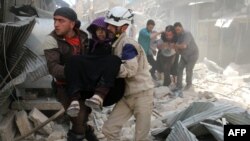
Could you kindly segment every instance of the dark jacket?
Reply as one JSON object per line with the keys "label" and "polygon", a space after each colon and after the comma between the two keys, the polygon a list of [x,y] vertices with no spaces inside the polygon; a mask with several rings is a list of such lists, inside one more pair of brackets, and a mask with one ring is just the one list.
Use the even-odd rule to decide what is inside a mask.
{"label": "dark jacket", "polygon": [[[72,53],[72,46],[68,43],[66,42],[64,38],[56,35],[55,32],[56,31],[52,31],[49,38],[45,41],[44,46],[49,49],[45,49],[44,51],[47,62],[48,69],[49,73],[59,81],[64,81],[65,77],[64,72],[64,67],[68,60],[73,54]],[[78,30],[77,31],[78,36],[79,34],[80,40],[80,47],[81,49],[80,54],[84,54],[86,52],[87,48],[87,41],[88,43],[87,35],[84,31]]]}

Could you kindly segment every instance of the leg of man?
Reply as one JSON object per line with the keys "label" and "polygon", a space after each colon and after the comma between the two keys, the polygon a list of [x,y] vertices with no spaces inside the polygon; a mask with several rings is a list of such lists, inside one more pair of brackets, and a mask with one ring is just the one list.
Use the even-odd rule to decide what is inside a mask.
{"label": "leg of man", "polygon": [[170,75],[171,73],[171,69],[172,67],[174,62],[175,56],[173,55],[174,56],[166,57],[164,63],[165,61],[164,68],[164,81],[163,85],[165,86],[169,86],[171,83],[171,79]]}
{"label": "leg of man", "polygon": [[177,77],[177,88],[182,89],[182,85],[183,75],[183,71],[186,66],[186,63],[184,59],[182,58],[181,58],[178,66]]}
{"label": "leg of man", "polygon": [[80,111],[77,117],[73,117],[71,118],[72,126],[72,131],[79,134],[85,134],[87,126],[88,117],[91,112],[91,109],[85,105],[84,101],[81,99],[80,101],[79,99],[80,107]]}
{"label": "leg of man", "polygon": [[149,63],[152,67],[150,70],[151,76],[154,78],[152,79],[156,79],[155,73],[156,69],[156,62],[154,58],[153,59],[153,55],[147,55],[147,58]]}
{"label": "leg of man", "polygon": [[135,141],[149,141],[148,136],[150,128],[151,117],[153,106],[153,89],[151,89],[146,91],[141,94],[135,95],[137,97],[133,98],[135,99],[134,104],[135,104],[134,115],[136,120]]}
{"label": "leg of man", "polygon": [[186,67],[186,84],[187,88],[191,86],[192,86],[192,79],[193,73],[193,69],[197,61],[198,57],[196,56],[194,56],[189,59],[191,60],[188,60]]}
{"label": "leg of man", "polygon": [[128,101],[126,97],[125,99],[124,96],[115,106],[112,112],[109,116],[107,121],[104,122],[103,128],[102,130],[104,135],[106,136],[107,140],[108,141],[119,141],[120,139],[120,132],[124,123],[132,116],[132,111],[130,105],[127,101]]}
{"label": "leg of man", "polygon": [[[80,111],[78,116],[70,119],[72,123],[72,129],[69,131],[70,135],[75,136],[77,137],[72,137],[70,138],[75,138],[79,137],[80,138],[84,138],[86,130],[87,125],[88,117],[91,111],[91,109],[85,106],[83,100],[79,100],[80,104]],[[61,104],[62,104],[65,109],[69,106],[70,102],[70,99],[67,97],[66,93],[66,89],[62,87],[58,87],[57,90],[56,97]]]}

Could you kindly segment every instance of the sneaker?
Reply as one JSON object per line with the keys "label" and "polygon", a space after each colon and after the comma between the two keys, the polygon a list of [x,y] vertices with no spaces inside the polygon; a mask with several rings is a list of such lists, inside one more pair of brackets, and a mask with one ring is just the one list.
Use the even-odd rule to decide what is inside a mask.
{"label": "sneaker", "polygon": [[176,92],[180,90],[182,90],[182,88],[181,88],[177,86],[178,87],[176,87],[170,90],[173,92]]}
{"label": "sneaker", "polygon": [[192,84],[188,84],[184,87],[184,91],[185,91],[189,90],[192,86]]}
{"label": "sneaker", "polygon": [[77,117],[79,113],[80,109],[80,106],[78,101],[77,100],[73,100],[75,101],[72,101],[70,105],[67,109],[66,113],[71,117]]}
{"label": "sneaker", "polygon": [[102,110],[103,99],[97,94],[95,94],[90,98],[85,100],[85,105],[96,111],[101,112]]}

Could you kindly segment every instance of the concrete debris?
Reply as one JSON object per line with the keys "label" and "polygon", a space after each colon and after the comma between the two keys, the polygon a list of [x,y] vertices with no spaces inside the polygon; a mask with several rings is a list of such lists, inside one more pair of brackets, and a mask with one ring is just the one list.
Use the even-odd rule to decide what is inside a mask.
{"label": "concrete debris", "polygon": [[[214,140],[223,141],[223,125],[232,124],[250,124],[250,83],[247,83],[242,79],[247,78],[248,73],[240,70],[241,66],[231,65],[225,70],[220,67],[209,60],[205,60],[205,63],[196,64],[194,71],[193,87],[189,90],[183,92],[183,97],[172,97],[170,88],[162,86],[154,88],[154,107],[151,119],[151,123],[150,136],[151,140],[181,141],[210,140]],[[36,140],[41,141],[66,141],[66,134],[70,127],[66,122],[62,122],[63,125],[55,124],[49,124],[44,127],[47,129],[43,129],[43,134],[35,133]],[[102,112],[92,112],[89,118],[88,124],[93,126],[95,129],[95,133],[100,141],[107,141],[101,130],[103,124],[107,119],[113,108],[113,106],[108,107],[104,107]],[[121,141],[130,141],[134,139],[135,127],[135,118],[131,117],[124,125],[120,134],[121,136]],[[30,112],[29,117],[36,125],[46,120],[46,116],[36,109],[35,108]],[[9,124],[8,132],[13,132],[10,127],[15,126]],[[0,134],[2,137],[4,131],[0,129]]]}
{"label": "concrete debris", "polygon": [[[32,108],[34,109],[29,113],[29,117],[33,122],[35,126],[37,126],[44,122],[49,118],[47,117],[37,109],[36,108]],[[53,122],[50,123],[46,125],[40,130],[39,131],[43,134],[48,134],[48,135],[52,133],[53,129],[52,130],[53,125]]]}
{"label": "concrete debris", "polygon": [[214,62],[210,60],[209,60],[205,57],[203,60],[203,62],[210,71],[217,73],[222,73],[223,72],[223,68],[219,66]]}
{"label": "concrete debris", "polygon": [[[16,112],[16,124],[18,128],[20,133],[21,133],[22,136],[28,133],[32,130],[32,126],[30,121],[29,121],[27,113],[23,110],[21,112],[20,110],[17,114]],[[30,139],[34,139],[34,134],[31,135],[25,138]]]}
{"label": "concrete debris", "polygon": [[0,124],[0,139],[3,141],[13,141],[13,139],[15,135],[17,130],[16,127],[14,120],[15,115],[16,111],[11,111],[6,115],[5,116],[1,121]]}
{"label": "concrete debris", "polygon": [[55,131],[51,133],[48,137],[47,141],[53,141],[62,139],[66,138],[67,134],[65,133],[67,132]]}

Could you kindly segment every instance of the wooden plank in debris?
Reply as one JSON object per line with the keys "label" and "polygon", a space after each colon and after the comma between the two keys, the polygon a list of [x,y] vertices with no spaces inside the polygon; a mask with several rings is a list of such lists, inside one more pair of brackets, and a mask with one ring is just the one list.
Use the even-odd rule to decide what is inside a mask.
{"label": "wooden plank in debris", "polygon": [[60,110],[62,105],[60,104],[62,103],[58,102],[55,98],[39,98],[41,99],[31,100],[24,100],[14,101],[11,106],[12,109],[19,110],[23,110],[21,109],[28,110],[32,110],[34,107],[40,110]]}

